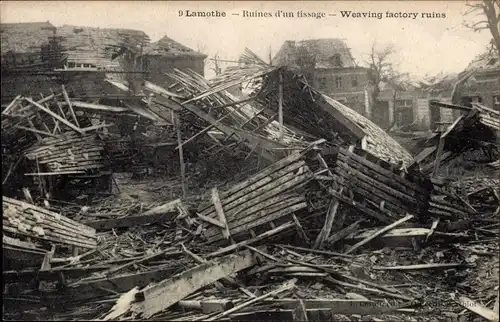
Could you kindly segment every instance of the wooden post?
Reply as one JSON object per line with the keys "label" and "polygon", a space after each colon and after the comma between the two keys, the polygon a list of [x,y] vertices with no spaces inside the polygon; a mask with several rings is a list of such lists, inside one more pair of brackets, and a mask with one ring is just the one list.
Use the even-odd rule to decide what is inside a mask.
{"label": "wooden post", "polygon": [[174,121],[176,129],[177,135],[177,140],[179,151],[180,168],[181,174],[181,178],[183,197],[187,196],[186,195],[185,176],[185,166],[183,154],[183,150],[181,134],[180,123],[180,119],[178,115],[175,111],[172,111],[172,118]]}
{"label": "wooden post", "polygon": [[279,111],[278,115],[279,121],[279,143],[283,142],[284,133],[283,124],[283,79],[281,71],[279,71],[279,90],[278,105]]}
{"label": "wooden post", "polygon": [[445,140],[445,136],[441,136],[439,141],[438,148],[436,154],[436,158],[434,164],[434,168],[432,173],[432,177],[434,177],[438,176],[439,169],[440,167],[441,159],[444,147]]}

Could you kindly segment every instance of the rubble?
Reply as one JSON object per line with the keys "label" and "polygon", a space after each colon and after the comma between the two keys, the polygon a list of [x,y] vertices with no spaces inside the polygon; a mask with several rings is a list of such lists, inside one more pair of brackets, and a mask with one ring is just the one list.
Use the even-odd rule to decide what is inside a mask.
{"label": "rubble", "polygon": [[[65,88],[37,100],[19,95],[2,110],[2,145],[6,153],[3,206],[4,230],[4,309],[7,320],[34,317],[55,320],[114,320],[147,319],[176,321],[191,320],[337,320],[341,321],[382,320],[413,321],[446,317],[457,320],[479,316],[498,321],[498,313],[491,309],[498,301],[498,224],[500,204],[498,181],[491,176],[499,169],[491,166],[498,154],[498,113],[480,105],[466,111],[451,126],[420,143],[421,152],[414,157],[374,123],[310,87],[302,77],[282,67],[267,66],[248,50],[241,60],[246,64],[210,81],[191,71],[176,71],[170,76],[178,82],[168,89],[145,81],[140,98],[114,106],[74,99]],[[131,191],[115,170],[154,166],[143,157],[148,145],[166,147],[175,177],[148,175],[127,180],[136,184]],[[486,164],[482,178],[477,172],[467,180],[456,176],[456,171],[469,172],[462,159],[467,153],[484,153],[470,162]],[[228,87],[247,82],[256,89],[249,98],[238,99],[225,91]],[[106,80],[116,91],[129,91],[128,84],[112,78]],[[116,131],[117,123],[133,121],[133,134]],[[136,133],[154,133],[155,128],[162,133],[143,139],[131,138]],[[208,168],[218,168],[217,176],[209,173]],[[131,158],[119,156],[128,148]]]}

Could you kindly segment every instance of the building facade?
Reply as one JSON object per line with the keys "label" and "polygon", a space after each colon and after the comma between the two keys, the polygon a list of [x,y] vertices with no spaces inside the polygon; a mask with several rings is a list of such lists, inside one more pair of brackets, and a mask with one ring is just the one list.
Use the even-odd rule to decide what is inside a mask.
{"label": "building facade", "polygon": [[313,40],[293,41],[286,41],[272,60],[272,64],[276,66],[286,65],[299,70],[313,87],[356,111],[362,115],[366,115],[366,110],[365,106],[366,98],[366,87],[368,83],[367,73],[367,69],[357,65],[346,43],[340,39],[311,39]]}

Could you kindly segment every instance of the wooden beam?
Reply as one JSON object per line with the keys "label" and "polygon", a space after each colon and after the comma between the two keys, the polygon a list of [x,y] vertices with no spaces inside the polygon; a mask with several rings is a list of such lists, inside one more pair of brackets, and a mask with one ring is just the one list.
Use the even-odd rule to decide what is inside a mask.
{"label": "wooden beam", "polygon": [[114,126],[114,123],[107,123],[109,124],[104,123],[102,124],[100,124],[84,128],[82,128],[82,131],[85,132],[89,132],[91,131],[100,129],[109,127]]}
{"label": "wooden beam", "polygon": [[207,255],[207,257],[215,257],[227,253],[244,246],[260,241],[264,239],[275,235],[281,232],[291,228],[295,226],[295,222],[288,222],[284,224],[273,229],[263,233],[255,237],[220,249]]}
{"label": "wooden beam", "polygon": [[18,101],[21,97],[21,95],[17,95],[8,105],[2,112],[1,114],[8,115],[8,113],[13,107],[17,105]]}
{"label": "wooden beam", "polygon": [[279,142],[283,142],[284,131],[283,124],[283,77],[281,71],[278,72],[279,80],[278,109],[279,130]]}
{"label": "wooden beam", "polygon": [[278,294],[292,289],[295,287],[296,279],[293,279],[286,282],[279,288],[275,290],[245,302],[238,305],[222,313],[208,319],[205,321],[213,321],[222,318],[251,305],[266,298],[277,295]]}
{"label": "wooden beam", "polygon": [[433,171],[431,176],[435,178],[438,174],[440,166],[442,153],[443,153],[445,141],[445,137],[441,136],[439,140],[439,142],[436,154],[436,158],[435,158]]}
{"label": "wooden beam", "polygon": [[206,222],[216,226],[220,228],[225,229],[227,226],[223,224],[219,221],[213,218],[206,216],[203,215],[199,213],[197,213],[197,216],[202,220]]}
{"label": "wooden beam", "polygon": [[41,110],[50,115],[61,122],[77,132],[83,135],[83,131],[81,129],[60,116],[49,110],[40,104],[28,98],[24,98],[26,101],[34,105],[40,109]]}
{"label": "wooden beam", "polygon": [[28,128],[23,126],[17,125],[14,126],[14,127],[27,131],[52,137],[58,138],[61,136],[55,135],[55,134],[43,131],[33,128]]}
{"label": "wooden beam", "polygon": [[465,265],[461,263],[433,263],[431,264],[419,264],[413,265],[391,266],[373,266],[370,268],[377,270],[419,270],[426,269],[447,268],[451,268],[463,266]]}
{"label": "wooden beam", "polygon": [[[130,111],[129,109],[124,107],[108,106],[99,104],[95,104],[77,101],[72,101],[71,103],[73,107],[83,108],[93,110],[99,111],[120,112],[125,112]],[[60,104],[67,105],[67,103],[66,103],[62,103]]]}
{"label": "wooden beam", "polygon": [[73,110],[71,102],[67,93],[64,85],[61,85],[62,90],[64,98],[67,104],[71,114],[74,120],[76,125],[79,127],[80,127],[76,116],[74,110]]}
{"label": "wooden beam", "polygon": [[495,311],[491,310],[488,308],[482,305],[467,297],[463,296],[459,297],[459,298],[457,302],[464,307],[469,310],[477,314],[490,321],[494,322],[498,322],[499,318],[498,309]]}
{"label": "wooden beam", "polygon": [[346,255],[347,254],[351,253],[360,247],[364,245],[370,241],[383,234],[409,220],[413,218],[413,215],[408,215],[403,218],[379,230],[356,244],[346,251]]}
{"label": "wooden beam", "polygon": [[[216,126],[215,125],[220,123],[220,122],[228,117],[234,113],[235,113],[245,106],[246,105],[242,105],[234,109],[216,121],[194,135],[187,140],[183,142],[175,148],[177,149],[189,142],[193,140],[200,135],[208,131],[212,128]],[[225,106],[218,106],[218,108],[225,107],[241,103],[243,103],[252,99],[254,97],[237,102],[234,102],[230,104],[226,104]]]}
{"label": "wooden beam", "polygon": [[229,276],[242,270],[253,266],[257,263],[252,251],[243,251],[236,255],[229,255],[220,259],[207,262],[185,271],[159,283],[149,286],[139,292],[144,301],[132,304],[132,311],[138,313],[142,318],[147,319],[157,313],[167,309],[190,294],[224,277]]}
{"label": "wooden beam", "polygon": [[180,123],[180,119],[178,113],[174,111],[172,111],[172,118],[174,122],[176,128],[177,140],[179,151],[180,170],[181,178],[181,183],[183,195],[183,197],[186,197],[187,192],[186,188],[185,167],[183,151],[182,142]]}
{"label": "wooden beam", "polygon": [[260,143],[265,150],[262,155],[267,159],[274,162],[277,158],[268,151],[272,151],[275,147],[283,147],[283,145],[278,142],[267,139],[253,134],[246,131],[227,126],[221,123],[216,123],[217,120],[208,114],[203,111],[198,107],[194,105],[190,104],[184,104],[181,106],[196,115],[200,118],[212,124],[218,129],[228,135],[234,134],[240,138],[242,138],[246,140],[245,144],[251,149],[256,143]]}
{"label": "wooden beam", "polygon": [[[338,199],[332,196],[332,200],[331,200],[325,217],[325,221],[323,226],[321,230],[316,239],[315,243],[313,247],[314,249],[321,248],[329,236],[331,231],[332,226],[339,206],[340,205]],[[340,194],[342,194],[343,188],[341,188]]]}
{"label": "wooden beam", "polygon": [[224,212],[219,196],[218,190],[215,186],[215,188],[212,188],[211,193],[212,191],[212,201],[214,205],[216,212],[218,215],[219,221],[224,227],[222,231],[222,233],[225,239],[229,239],[230,238],[230,234],[228,225]]}

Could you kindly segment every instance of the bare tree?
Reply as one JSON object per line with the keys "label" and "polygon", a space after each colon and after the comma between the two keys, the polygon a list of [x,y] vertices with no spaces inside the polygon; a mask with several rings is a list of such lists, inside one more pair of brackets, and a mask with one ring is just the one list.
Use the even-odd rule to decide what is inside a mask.
{"label": "bare tree", "polygon": [[387,45],[380,50],[376,49],[376,45],[375,41],[372,45],[371,52],[369,55],[368,61],[365,63],[369,66],[368,71],[368,80],[372,86],[371,95],[371,104],[373,105],[377,100],[380,93],[380,85],[382,81],[387,80],[390,76],[393,77],[397,74],[394,70],[392,62],[391,63],[392,57],[391,57],[395,52],[394,45]]}
{"label": "bare tree", "polygon": [[464,22],[465,26],[470,28],[477,32],[484,30],[489,30],[492,36],[491,45],[491,49],[495,51],[500,59],[500,0],[482,0],[480,1],[469,1],[466,3],[467,9],[463,15],[466,16],[472,17],[473,22]]}
{"label": "bare tree", "polygon": [[369,100],[372,107],[376,105],[381,91],[381,86],[382,82],[388,84],[392,89],[392,101],[394,107],[393,112],[393,123],[388,127],[391,128],[397,121],[397,116],[396,101],[399,92],[407,91],[410,86],[409,74],[400,72],[397,64],[394,60],[393,56],[396,52],[394,46],[390,44],[378,49],[377,48],[376,41],[372,45],[368,60],[364,63],[369,66],[368,68],[368,80],[371,86],[371,88]]}
{"label": "bare tree", "polygon": [[218,52],[217,51],[212,60],[211,59],[212,63],[211,70],[214,71],[215,75],[220,75],[222,71],[222,69],[220,66],[220,60]]}

